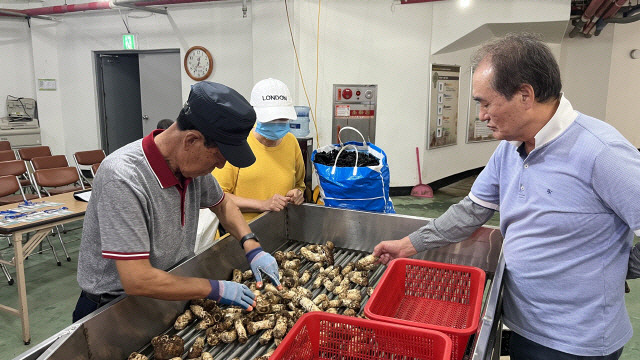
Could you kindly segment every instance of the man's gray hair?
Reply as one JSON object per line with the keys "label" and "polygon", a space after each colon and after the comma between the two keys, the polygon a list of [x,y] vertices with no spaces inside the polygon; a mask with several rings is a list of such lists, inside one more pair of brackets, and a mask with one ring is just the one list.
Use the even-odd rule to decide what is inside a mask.
{"label": "man's gray hair", "polygon": [[530,84],[534,91],[536,101],[541,102],[558,99],[562,88],[559,66],[548,46],[540,40],[539,36],[529,33],[511,33],[503,37],[492,40],[484,44],[477,50],[472,58],[472,67],[474,71],[481,62],[488,61],[494,69],[494,76],[491,82],[492,88],[510,101],[522,84]]}

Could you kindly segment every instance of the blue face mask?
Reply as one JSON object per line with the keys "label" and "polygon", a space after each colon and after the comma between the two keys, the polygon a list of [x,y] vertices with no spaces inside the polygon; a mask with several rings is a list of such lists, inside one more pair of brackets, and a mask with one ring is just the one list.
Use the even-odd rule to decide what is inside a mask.
{"label": "blue face mask", "polygon": [[289,121],[285,122],[272,122],[262,123],[258,122],[255,129],[257,133],[261,135],[270,140],[277,140],[282,138],[289,132],[290,128]]}

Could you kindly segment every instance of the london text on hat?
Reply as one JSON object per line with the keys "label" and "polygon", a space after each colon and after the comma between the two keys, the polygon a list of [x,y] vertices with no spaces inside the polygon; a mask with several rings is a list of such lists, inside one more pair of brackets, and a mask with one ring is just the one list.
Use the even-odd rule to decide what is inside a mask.
{"label": "london text on hat", "polygon": [[257,117],[257,121],[262,123],[280,119],[296,120],[297,116],[288,87],[282,81],[270,78],[259,81],[254,87],[251,94],[251,105],[253,105]]}

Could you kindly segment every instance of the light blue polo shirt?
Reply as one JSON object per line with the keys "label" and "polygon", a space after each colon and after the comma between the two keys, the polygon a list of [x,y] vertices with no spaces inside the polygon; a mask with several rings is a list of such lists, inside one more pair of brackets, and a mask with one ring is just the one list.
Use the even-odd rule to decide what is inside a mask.
{"label": "light blue polo shirt", "polygon": [[624,284],[634,231],[640,233],[640,153],[620,133],[607,123],[574,111],[563,95],[555,115],[535,137],[536,147],[526,156],[520,142],[502,141],[472,187],[469,197],[477,204],[500,211],[500,226],[504,239],[503,250],[506,263],[504,298],[504,322],[509,328],[528,339],[557,350],[581,356],[600,356],[609,354],[621,348],[633,335],[624,300]]}

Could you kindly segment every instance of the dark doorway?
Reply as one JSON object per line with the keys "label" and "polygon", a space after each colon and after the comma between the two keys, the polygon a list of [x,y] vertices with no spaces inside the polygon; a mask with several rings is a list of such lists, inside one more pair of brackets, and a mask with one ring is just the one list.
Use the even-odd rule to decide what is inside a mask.
{"label": "dark doorway", "polygon": [[174,121],[182,106],[182,91],[181,74],[182,68],[179,49],[160,49],[125,52],[117,51],[103,51],[95,52],[100,126],[102,148],[108,154],[129,143],[143,137],[155,129],[159,120],[167,118]]}
{"label": "dark doorway", "polygon": [[114,55],[100,54],[100,69],[99,74],[103,88],[99,89],[103,103],[102,110],[102,135],[103,149],[108,154],[125,145],[142,137],[143,135],[141,119],[141,101],[138,58],[138,54],[122,54]]}

